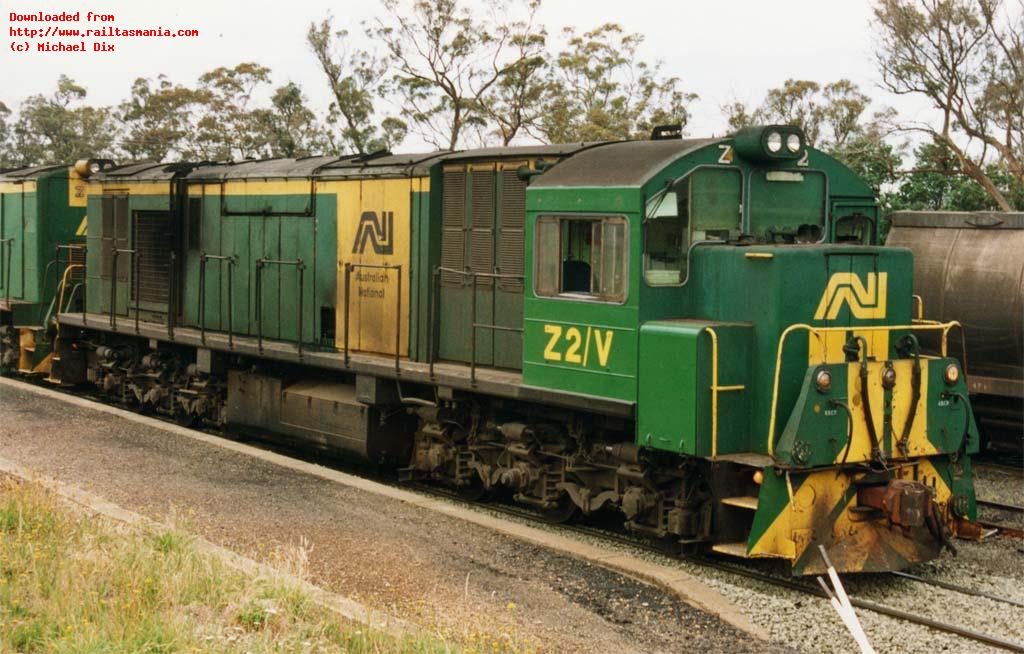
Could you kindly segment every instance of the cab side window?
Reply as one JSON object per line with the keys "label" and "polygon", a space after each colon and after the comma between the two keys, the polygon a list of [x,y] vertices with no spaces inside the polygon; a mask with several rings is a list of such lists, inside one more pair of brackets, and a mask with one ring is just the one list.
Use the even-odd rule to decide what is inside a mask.
{"label": "cab side window", "polygon": [[538,218],[535,233],[535,291],[538,296],[613,302],[625,302],[628,286],[628,233],[626,220],[618,216],[585,217],[549,215]]}

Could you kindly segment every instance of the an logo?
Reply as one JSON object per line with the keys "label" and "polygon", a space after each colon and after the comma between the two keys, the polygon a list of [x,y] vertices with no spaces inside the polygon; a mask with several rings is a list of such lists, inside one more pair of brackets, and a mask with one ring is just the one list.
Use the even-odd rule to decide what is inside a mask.
{"label": "an logo", "polygon": [[361,216],[352,252],[354,254],[361,254],[365,253],[367,242],[371,243],[374,253],[381,255],[392,255],[394,246],[393,239],[394,219],[393,212],[387,211],[381,212],[381,219],[379,219],[377,213],[373,211],[364,211]]}
{"label": "an logo", "polygon": [[814,320],[835,320],[845,302],[849,307],[852,317],[859,319],[881,319],[886,317],[887,285],[887,273],[867,273],[867,285],[863,284],[857,274],[841,272],[832,275],[818,305]]}

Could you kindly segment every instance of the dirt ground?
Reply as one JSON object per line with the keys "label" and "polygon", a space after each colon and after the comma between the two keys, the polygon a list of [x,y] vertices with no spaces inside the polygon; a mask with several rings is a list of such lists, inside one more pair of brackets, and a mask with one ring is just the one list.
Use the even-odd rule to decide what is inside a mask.
{"label": "dirt ground", "polygon": [[455,641],[485,648],[494,643],[510,643],[527,650],[573,652],[761,652],[773,649],[713,617],[665,595],[662,591],[628,577],[435,513],[291,470],[118,417],[4,386],[0,388],[0,457],[86,489],[124,507],[161,520],[172,515],[189,530],[250,557],[270,563],[283,557],[306,557],[311,582],[434,630]]}

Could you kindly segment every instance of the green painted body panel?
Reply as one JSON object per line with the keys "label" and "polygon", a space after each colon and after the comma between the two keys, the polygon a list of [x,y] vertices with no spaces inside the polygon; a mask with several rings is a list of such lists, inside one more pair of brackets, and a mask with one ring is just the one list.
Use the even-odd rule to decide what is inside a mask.
{"label": "green painted body panel", "polygon": [[[301,278],[302,341],[311,346],[335,347],[334,339],[325,337],[322,319],[327,314],[332,321],[337,300],[337,262],[336,195],[320,194],[315,198],[316,215],[249,215],[241,212],[262,209],[300,213],[310,206],[310,197],[303,195],[230,195],[226,196],[208,195],[203,198],[202,230],[200,242],[186,252],[184,270],[187,281],[184,287],[183,325],[199,327],[201,318],[206,329],[225,333],[229,329],[228,311],[231,315],[230,328],[235,334],[254,336],[261,331],[265,339],[292,341],[298,340]],[[205,275],[205,316],[200,316],[200,259],[202,254],[234,257],[235,264],[217,260],[207,260]],[[258,259],[285,261],[303,260],[302,275],[296,265],[266,263],[257,271]]]}
{"label": "green painted body panel", "polygon": [[[643,410],[638,414],[637,443],[648,447],[695,456],[711,456],[713,452],[712,436],[716,433],[713,418],[714,350],[711,329],[717,337],[719,353],[728,352],[732,355],[727,363],[718,358],[718,387],[747,386],[751,325],[729,323],[714,323],[696,320],[650,321],[640,328],[638,403]],[[747,451],[748,409],[746,388],[739,390],[718,391],[717,444],[713,451],[724,454]]]}
{"label": "green painted body panel", "polygon": [[[63,269],[51,264],[57,255],[56,246],[84,242],[76,233],[86,213],[85,208],[69,206],[69,170],[63,168],[45,172],[27,180],[35,182],[35,191],[2,193],[0,199],[0,238],[14,240],[9,244],[0,245],[0,298],[13,300],[12,321],[16,327],[43,327],[47,322]],[[61,252],[61,262],[67,264],[68,252]]]}

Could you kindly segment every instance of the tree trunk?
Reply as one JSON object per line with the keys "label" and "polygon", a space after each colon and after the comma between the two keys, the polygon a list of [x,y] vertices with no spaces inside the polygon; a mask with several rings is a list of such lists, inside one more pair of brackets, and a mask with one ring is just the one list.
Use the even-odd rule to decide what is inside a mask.
{"label": "tree trunk", "polygon": [[983,187],[998,206],[1000,211],[1009,212],[1013,209],[1003,195],[980,166],[972,160],[947,136],[943,134],[934,134],[945,142],[957,158],[964,173]]}

